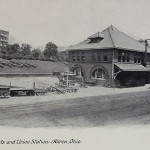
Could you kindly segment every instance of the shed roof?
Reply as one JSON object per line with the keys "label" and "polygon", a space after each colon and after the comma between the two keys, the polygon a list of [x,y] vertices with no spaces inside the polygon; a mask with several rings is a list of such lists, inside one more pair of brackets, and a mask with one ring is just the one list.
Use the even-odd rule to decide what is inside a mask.
{"label": "shed roof", "polygon": [[143,66],[144,65],[138,64],[125,64],[119,63],[115,63],[115,64],[120,70],[125,71],[150,71],[150,70]]}
{"label": "shed roof", "polygon": [[[100,41],[95,43],[90,42],[89,36],[85,41],[84,41],[80,43],[75,45],[68,48],[70,50],[81,50],[98,49],[112,49],[110,48],[122,49],[134,51],[138,51],[143,52],[145,51],[145,45],[132,38],[124,33],[120,31],[113,26],[112,25],[110,26],[101,32],[100,33],[98,32],[90,36],[91,37],[99,36],[99,35],[104,37],[105,38]],[[148,48],[148,52],[150,52],[150,48]]]}

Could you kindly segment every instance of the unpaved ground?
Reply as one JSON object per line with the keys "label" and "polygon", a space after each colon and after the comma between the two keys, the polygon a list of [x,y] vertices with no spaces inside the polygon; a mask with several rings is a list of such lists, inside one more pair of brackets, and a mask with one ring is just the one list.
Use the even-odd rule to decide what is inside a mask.
{"label": "unpaved ground", "polygon": [[45,88],[51,86],[49,85],[53,85],[54,87],[55,83],[58,83],[58,78],[50,76],[51,77],[0,77],[0,85],[13,86],[28,88],[33,88],[33,84],[35,83],[35,87],[38,88]]}
{"label": "unpaved ground", "polygon": [[45,101],[41,102],[21,104],[0,106],[0,126],[6,126],[29,127],[27,128],[36,127],[61,127],[66,126],[83,127],[87,127],[104,126],[114,124],[114,125],[123,124],[150,124],[150,95],[149,91],[144,91],[142,92],[133,92],[113,95],[97,96],[80,98],[64,100]]}
{"label": "unpaved ground", "polygon": [[71,93],[59,94],[47,93],[46,95],[42,96],[33,96],[15,97],[11,97],[7,99],[0,99],[0,105],[12,105],[23,104],[34,103],[50,101],[60,100],[64,99],[69,101],[69,99],[78,98],[94,97],[102,95],[111,95],[123,93],[137,92],[142,91],[150,91],[150,89],[148,89],[150,86],[150,85],[148,85],[141,87],[125,88],[119,89],[120,88],[115,88],[97,87],[79,88],[79,91],[76,93]]}
{"label": "unpaved ground", "polygon": [[44,96],[31,96],[17,97],[13,97],[6,99],[0,99],[0,126],[4,126],[31,127],[47,127],[78,126],[87,127],[96,126],[100,126],[114,124],[150,124],[150,94],[149,90],[150,85],[145,85],[147,86],[132,88],[126,88],[120,89],[114,88],[96,87],[80,88],[78,92],[76,93],[56,94],[48,93]]}

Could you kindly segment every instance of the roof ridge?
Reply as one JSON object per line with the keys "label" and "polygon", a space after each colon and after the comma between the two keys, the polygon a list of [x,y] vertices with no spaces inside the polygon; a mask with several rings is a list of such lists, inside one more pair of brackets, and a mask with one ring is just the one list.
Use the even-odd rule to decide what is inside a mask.
{"label": "roof ridge", "polygon": [[123,32],[119,31],[124,34],[135,41],[142,45],[144,44],[141,43],[137,40]]}
{"label": "roof ridge", "polygon": [[113,47],[115,47],[115,45],[112,37],[110,31],[108,27],[108,29],[109,35],[112,42]]}
{"label": "roof ridge", "polygon": [[[119,32],[127,36],[128,37],[141,45],[144,45],[141,43],[137,41],[139,40],[137,40],[123,32],[118,29],[112,25],[109,26],[109,27],[105,29],[105,30],[108,29],[108,32],[110,27],[113,29],[114,28]],[[115,45],[114,46],[115,48]],[[103,30],[103,31],[104,31],[104,30]]]}
{"label": "roof ridge", "polygon": [[[132,39],[142,45],[143,45],[143,44],[139,42],[135,39],[132,37],[121,31],[115,27],[113,25],[113,27],[121,33],[122,33],[127,36],[131,39]],[[112,25],[111,24],[111,26],[112,26]]]}

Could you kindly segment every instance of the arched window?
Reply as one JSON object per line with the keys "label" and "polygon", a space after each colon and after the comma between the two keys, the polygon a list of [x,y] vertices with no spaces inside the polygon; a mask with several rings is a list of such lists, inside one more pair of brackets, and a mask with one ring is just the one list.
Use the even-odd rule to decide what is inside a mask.
{"label": "arched window", "polygon": [[75,68],[73,72],[75,74],[77,75],[75,76],[83,77],[83,73],[82,69],[78,67],[79,68]]}
{"label": "arched window", "polygon": [[103,79],[104,77],[104,73],[102,69],[100,68],[98,68],[94,70],[92,74],[92,78],[98,78]]}

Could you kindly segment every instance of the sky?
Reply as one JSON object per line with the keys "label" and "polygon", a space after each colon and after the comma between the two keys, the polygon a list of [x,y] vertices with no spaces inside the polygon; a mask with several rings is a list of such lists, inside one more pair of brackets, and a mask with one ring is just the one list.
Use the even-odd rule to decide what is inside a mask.
{"label": "sky", "polygon": [[136,39],[143,39],[150,38],[150,0],[0,0],[0,29],[6,30],[10,32],[10,43],[20,42],[25,43],[31,44],[33,46],[43,46],[48,42],[52,42],[59,46],[68,46],[76,44],[84,40],[89,36],[97,32],[97,31],[101,31],[111,25],[115,26],[116,28],[125,33]]}

